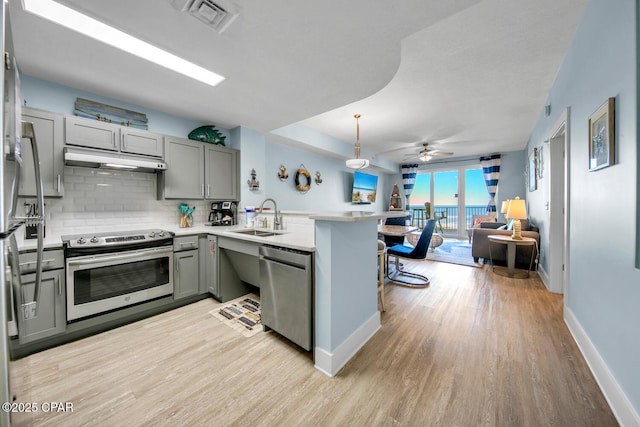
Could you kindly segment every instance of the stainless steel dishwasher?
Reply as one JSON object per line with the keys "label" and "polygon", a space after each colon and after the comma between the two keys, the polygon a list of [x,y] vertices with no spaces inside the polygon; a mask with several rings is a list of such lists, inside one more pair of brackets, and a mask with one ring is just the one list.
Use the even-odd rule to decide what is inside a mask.
{"label": "stainless steel dishwasher", "polygon": [[312,253],[283,248],[264,245],[259,248],[260,292],[262,324],[265,330],[272,329],[309,352],[313,346],[313,282]]}

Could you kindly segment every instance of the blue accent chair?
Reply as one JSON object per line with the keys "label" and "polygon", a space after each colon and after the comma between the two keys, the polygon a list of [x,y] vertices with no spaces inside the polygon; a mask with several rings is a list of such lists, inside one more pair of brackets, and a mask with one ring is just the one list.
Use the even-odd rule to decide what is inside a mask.
{"label": "blue accent chair", "polygon": [[[426,276],[405,271],[401,269],[400,259],[419,260],[425,259],[429,248],[429,244],[435,228],[437,221],[436,219],[429,219],[426,224],[415,247],[407,246],[400,244],[391,247],[387,249],[387,257],[386,264],[388,265],[389,261],[389,257],[395,257],[395,271],[392,276],[388,271],[388,276],[390,280],[411,287],[424,287],[429,285],[430,281]],[[404,276],[420,280],[419,282],[403,280],[399,277]]]}

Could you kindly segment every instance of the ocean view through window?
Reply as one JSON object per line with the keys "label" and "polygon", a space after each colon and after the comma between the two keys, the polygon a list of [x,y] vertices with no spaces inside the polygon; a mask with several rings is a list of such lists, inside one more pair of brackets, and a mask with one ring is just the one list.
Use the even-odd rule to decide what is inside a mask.
{"label": "ocean view through window", "polygon": [[[471,227],[473,215],[481,215],[486,214],[486,209],[489,197],[480,166],[475,166],[470,168],[461,167],[455,169],[427,171],[419,171],[416,180],[414,189],[409,200],[409,208],[412,212],[414,208],[424,208],[426,202],[431,202],[431,217],[440,219],[440,223],[445,233],[461,235],[467,229]],[[458,212],[465,212],[461,218]]]}

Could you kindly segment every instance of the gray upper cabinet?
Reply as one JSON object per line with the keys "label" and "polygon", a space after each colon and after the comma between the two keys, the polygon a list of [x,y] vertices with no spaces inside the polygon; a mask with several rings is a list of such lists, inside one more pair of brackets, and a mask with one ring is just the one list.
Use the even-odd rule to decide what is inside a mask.
{"label": "gray upper cabinet", "polygon": [[205,174],[206,198],[216,200],[238,200],[238,159],[237,150],[227,148],[216,145],[205,144]]}
{"label": "gray upper cabinet", "polygon": [[162,158],[164,153],[163,140],[161,135],[146,131],[99,121],[71,116],[65,117],[65,144],[114,151],[120,151],[124,153],[137,154]]}
{"label": "gray upper cabinet", "polygon": [[164,152],[163,139],[162,135],[146,131],[123,127],[120,129],[121,137],[121,151],[127,153],[138,154],[157,157],[163,157]]}
{"label": "gray upper cabinet", "polygon": [[119,134],[120,126],[103,122],[70,116],[65,117],[65,144],[115,151],[119,150]]}
{"label": "gray upper cabinet", "polygon": [[[63,115],[27,108],[22,109],[22,120],[32,122],[34,126],[40,162],[40,169],[43,182],[44,197],[63,197],[63,172],[64,168],[63,149]],[[27,197],[36,196],[36,191],[31,144],[27,141],[23,141],[22,145],[23,163],[20,176],[20,182],[19,195]]]}
{"label": "gray upper cabinet", "polygon": [[168,168],[158,180],[158,198],[229,200],[237,200],[239,192],[238,185],[238,166],[239,158],[237,150],[186,139],[165,136],[165,158]]}
{"label": "gray upper cabinet", "polygon": [[202,143],[180,138],[165,136],[165,160],[168,165],[168,169],[159,176],[158,180],[159,192],[164,191],[164,198],[202,199],[204,194],[204,163],[202,159]]}

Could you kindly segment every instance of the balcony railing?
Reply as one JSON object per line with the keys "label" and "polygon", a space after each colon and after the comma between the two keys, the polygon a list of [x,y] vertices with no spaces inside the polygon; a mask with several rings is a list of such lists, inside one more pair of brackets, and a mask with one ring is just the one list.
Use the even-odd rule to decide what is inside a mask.
{"label": "balcony railing", "polygon": [[[458,206],[453,206],[435,205],[433,211],[433,218],[439,219],[438,231],[440,226],[442,226],[444,232],[455,232],[458,228]],[[469,206],[465,208],[465,228],[468,229],[472,227],[473,219],[474,215],[486,215],[486,206]],[[413,214],[414,208],[420,208],[425,209],[421,206],[410,206],[411,218],[415,218]],[[423,223],[415,223],[414,225],[422,228]]]}

